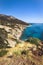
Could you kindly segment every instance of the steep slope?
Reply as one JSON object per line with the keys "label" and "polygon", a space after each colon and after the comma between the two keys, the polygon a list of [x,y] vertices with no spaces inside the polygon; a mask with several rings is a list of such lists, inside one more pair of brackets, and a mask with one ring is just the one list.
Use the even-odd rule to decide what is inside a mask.
{"label": "steep slope", "polygon": [[20,43],[15,46],[17,47],[11,48],[7,48],[3,50],[3,48],[0,52],[0,57],[1,61],[0,59],[0,65],[43,65],[43,49],[39,48],[36,48],[38,47],[34,44],[28,43],[30,42],[26,43],[28,42],[23,42],[21,45]]}
{"label": "steep slope", "polygon": [[[2,14],[0,15],[0,47],[1,49],[0,49],[0,58],[1,60],[0,60],[0,65],[43,65],[43,45],[40,40],[37,39],[36,38],[34,39],[34,38],[30,38],[30,40],[27,39],[26,41],[23,41],[21,42],[21,40],[18,39],[21,37],[22,31],[25,29],[26,29],[25,27],[27,27],[29,24],[17,19],[15,17],[12,17],[12,16],[6,16],[6,15],[2,15]],[[27,34],[25,34],[25,36],[23,35],[24,38],[29,32],[27,29],[28,33]],[[42,45],[36,45],[36,42],[37,44],[42,44]],[[8,47],[9,45],[11,48]],[[29,41],[31,41],[29,42]],[[33,30],[33,29],[32,29]],[[26,32],[25,32],[26,33]],[[31,32],[32,33],[32,32]],[[33,42],[33,43],[32,43]],[[18,44],[17,44],[18,43]],[[12,47],[13,47],[13,48]]]}
{"label": "steep slope", "polygon": [[[17,41],[22,33],[23,29],[28,25],[30,24],[26,23],[25,22],[18,19],[12,16],[8,16],[6,15],[0,14],[0,44],[2,44],[2,39],[3,41],[3,42],[7,44],[12,47],[16,46],[14,45],[19,41]],[[2,46],[3,46],[4,45],[2,45]]]}

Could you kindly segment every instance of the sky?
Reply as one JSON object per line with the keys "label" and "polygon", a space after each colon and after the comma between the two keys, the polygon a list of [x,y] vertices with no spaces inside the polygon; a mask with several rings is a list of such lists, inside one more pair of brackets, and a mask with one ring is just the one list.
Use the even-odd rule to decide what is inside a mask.
{"label": "sky", "polygon": [[0,0],[0,14],[11,15],[19,19],[29,23],[43,23],[43,0]]}

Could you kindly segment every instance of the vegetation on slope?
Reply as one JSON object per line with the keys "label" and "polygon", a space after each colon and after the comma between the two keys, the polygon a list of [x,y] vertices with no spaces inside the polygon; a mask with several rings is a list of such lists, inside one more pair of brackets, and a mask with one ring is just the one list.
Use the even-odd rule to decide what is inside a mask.
{"label": "vegetation on slope", "polygon": [[[42,48],[38,48],[37,45],[27,42],[21,42],[23,43],[19,43],[13,48],[6,48],[6,51],[9,51],[6,53],[5,51],[5,55],[2,51],[1,54],[3,54],[0,58],[1,58],[0,63],[0,65],[9,65],[7,64],[12,65],[43,65],[43,49]],[[0,48],[0,50],[1,50],[1,49]]]}
{"label": "vegetation on slope", "polygon": [[[42,40],[40,40],[36,38],[31,38],[31,36],[28,40],[24,41],[19,40],[20,34],[21,36],[23,29],[29,24],[24,23],[24,22],[13,17],[4,15],[0,15],[0,57],[1,61],[0,59],[0,65],[43,65],[43,45],[41,41]],[[7,47],[10,46],[9,48]]]}

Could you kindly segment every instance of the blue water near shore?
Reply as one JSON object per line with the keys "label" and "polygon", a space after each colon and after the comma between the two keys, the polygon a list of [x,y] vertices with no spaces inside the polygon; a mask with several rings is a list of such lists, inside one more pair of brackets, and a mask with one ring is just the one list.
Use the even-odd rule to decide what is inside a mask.
{"label": "blue water near shore", "polygon": [[25,40],[29,38],[30,37],[38,38],[43,41],[43,23],[34,23],[31,25],[26,27],[23,32],[20,39],[23,40]]}

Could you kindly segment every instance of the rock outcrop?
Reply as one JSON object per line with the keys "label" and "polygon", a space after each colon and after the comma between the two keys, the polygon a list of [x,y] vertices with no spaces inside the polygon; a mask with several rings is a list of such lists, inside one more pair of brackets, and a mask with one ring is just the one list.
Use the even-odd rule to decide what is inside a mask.
{"label": "rock outcrop", "polygon": [[28,25],[30,24],[26,23],[25,22],[18,19],[12,16],[8,16],[1,14],[0,15],[0,38],[4,39],[3,40],[3,43],[0,41],[0,46],[1,44],[5,43],[9,45],[7,46],[14,47],[17,42],[18,42],[19,38],[21,35],[24,28]]}

